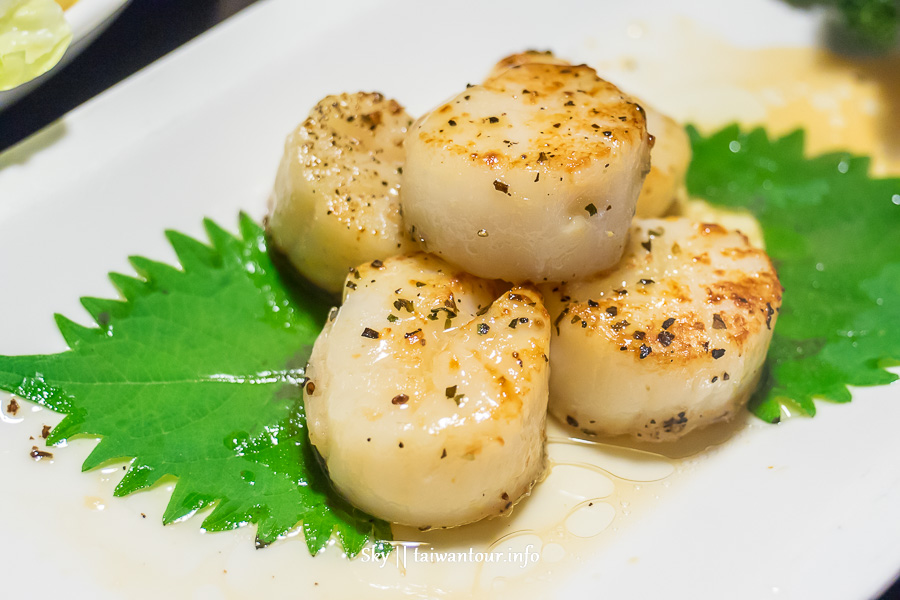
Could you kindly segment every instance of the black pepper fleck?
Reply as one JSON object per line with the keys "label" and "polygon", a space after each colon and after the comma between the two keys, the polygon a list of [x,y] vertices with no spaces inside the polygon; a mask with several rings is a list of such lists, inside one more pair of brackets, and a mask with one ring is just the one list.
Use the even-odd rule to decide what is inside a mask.
{"label": "black pepper fleck", "polygon": [[658,334],[657,339],[664,347],[668,347],[673,340],[675,336],[671,333],[667,331],[663,331]]}

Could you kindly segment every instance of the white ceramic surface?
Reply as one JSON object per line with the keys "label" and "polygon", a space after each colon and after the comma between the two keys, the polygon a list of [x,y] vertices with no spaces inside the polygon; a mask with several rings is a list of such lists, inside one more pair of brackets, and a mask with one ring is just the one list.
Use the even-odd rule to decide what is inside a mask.
{"label": "white ceramic surface", "polygon": [[84,50],[115,18],[125,7],[130,0],[80,0],[65,12],[72,31],[72,42],[58,64],[46,73],[31,81],[10,90],[0,92],[0,111],[12,105],[51,77]]}
{"label": "white ceramic surface", "polygon": [[[775,0],[671,2],[468,2],[434,5],[412,2],[307,2],[268,0],[255,6],[68,115],[63,120],[0,157],[0,354],[49,353],[65,349],[51,317],[57,311],[86,323],[78,296],[112,296],[107,271],[130,272],[126,257],[134,253],[173,262],[161,231],[172,227],[200,237],[204,215],[233,228],[239,209],[261,218],[285,135],[321,96],[339,90],[376,89],[399,98],[417,114],[484,74],[495,59],[525,47],[553,48],[561,55],[588,62],[625,54],[692,27],[729,33],[729,42],[747,47],[812,44],[817,26],[809,17]],[[900,438],[893,429],[900,420],[900,385],[855,390],[853,404],[820,406],[819,416],[768,426],[748,417],[732,439],[713,451],[683,463],[648,494],[630,488],[616,497],[610,529],[572,549],[546,542],[543,559],[551,565],[530,579],[510,577],[477,593],[494,598],[870,598],[890,582],[900,569]],[[42,425],[56,423],[59,417],[27,407],[0,423],[0,547],[4,552],[0,597],[145,598],[375,598],[468,596],[467,571],[447,572],[343,560],[333,547],[313,560],[295,536],[256,552],[251,529],[221,534],[199,534],[197,518],[164,528],[159,523],[167,495],[162,488],[120,499],[111,497],[121,466],[81,475],[78,467],[93,443],[81,440],[54,451],[54,460],[35,463],[27,454]],[[636,74],[627,84],[684,119],[674,89],[669,97]],[[571,530],[584,532],[585,522],[572,522]]]}

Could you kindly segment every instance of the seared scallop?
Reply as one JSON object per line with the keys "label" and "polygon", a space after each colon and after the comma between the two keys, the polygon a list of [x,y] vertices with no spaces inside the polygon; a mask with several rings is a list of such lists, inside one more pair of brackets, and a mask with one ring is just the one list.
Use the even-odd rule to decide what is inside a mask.
{"label": "seared scallop", "polygon": [[406,161],[403,172],[401,197],[406,224],[426,249],[478,276],[516,281],[555,281],[582,277],[613,265],[621,256],[641,185],[649,167],[649,138],[642,108],[587,66],[527,63],[512,67],[444,103],[413,124],[405,143]]}
{"label": "seared scallop", "polygon": [[640,218],[660,217],[667,213],[675,201],[687,199],[685,180],[692,156],[690,141],[684,128],[674,120],[650,106],[645,106],[648,131],[652,137],[651,168],[644,182],[637,203],[636,216]]}
{"label": "seared scallop", "polygon": [[626,435],[645,440],[672,440],[702,426],[733,417],[756,387],[779,311],[782,288],[767,254],[749,244],[745,236],[717,225],[696,223],[683,219],[635,220],[624,256],[616,267],[584,280],[543,287],[554,323],[550,413],[587,435]]}
{"label": "seared scallop", "polygon": [[532,287],[507,288],[461,271],[438,258],[423,253],[364,264],[348,276],[344,304],[333,313],[312,350],[305,399],[310,438],[317,449],[337,490],[356,506],[377,517],[393,522],[424,528],[456,526],[508,512],[516,501],[528,493],[544,471],[545,425],[548,395],[550,321],[539,293]]}
{"label": "seared scallop", "polygon": [[505,57],[496,63],[492,68],[488,76],[488,79],[498,76],[510,68],[533,63],[560,65],[572,65],[569,61],[557,57],[550,51],[541,51],[531,49],[520,53],[516,53]]}
{"label": "seared scallop", "polygon": [[325,97],[313,108],[308,118],[288,137],[273,191],[267,229],[275,244],[304,276],[325,289],[335,292],[339,291],[349,270],[362,262],[380,259],[410,250],[413,244],[403,230],[399,201],[400,175],[403,163],[402,143],[412,120],[400,104],[377,93],[358,93]]}
{"label": "seared scallop", "polygon": [[[635,99],[646,111],[646,120],[648,132],[651,136],[651,166],[641,189],[636,208],[636,216],[643,218],[658,217],[664,215],[672,205],[674,201],[686,198],[685,178],[692,154],[690,142],[686,132],[676,121],[641,101]],[[489,77],[494,77],[513,67],[533,63],[560,65],[571,65],[568,61],[559,58],[549,51],[528,50],[522,53],[513,54],[502,59],[493,67]]]}

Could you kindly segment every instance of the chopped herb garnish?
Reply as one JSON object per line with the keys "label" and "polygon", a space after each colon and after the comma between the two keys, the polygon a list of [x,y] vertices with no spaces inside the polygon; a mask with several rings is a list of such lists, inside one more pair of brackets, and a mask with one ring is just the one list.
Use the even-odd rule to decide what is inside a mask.
{"label": "chopped herb garnish", "polygon": [[712,325],[713,329],[727,329],[726,325],[720,314],[717,313],[713,315],[713,323]]}
{"label": "chopped herb garnish", "polygon": [[414,306],[413,301],[406,299],[401,298],[394,301],[393,305],[398,311],[402,308],[406,310],[408,313],[412,313],[414,310]]}
{"label": "chopped herb garnish", "polygon": [[620,331],[626,327],[631,324],[626,320],[622,320],[622,321],[617,322],[612,325],[612,329],[615,331]]}
{"label": "chopped herb garnish", "polygon": [[675,335],[667,331],[663,331],[658,334],[657,339],[662,346],[668,347],[674,339]]}
{"label": "chopped herb garnish", "polygon": [[379,339],[379,332],[366,326],[362,332],[361,336],[369,339]]}

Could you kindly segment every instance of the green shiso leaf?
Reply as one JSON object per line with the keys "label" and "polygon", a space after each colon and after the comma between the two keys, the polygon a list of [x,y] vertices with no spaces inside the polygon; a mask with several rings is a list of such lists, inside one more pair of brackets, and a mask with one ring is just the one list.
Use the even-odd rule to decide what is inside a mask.
{"label": "green shiso leaf", "polygon": [[211,247],[173,231],[166,232],[184,270],[139,257],[130,260],[140,278],[116,274],[110,276],[125,300],[84,298],[82,303],[98,325],[89,329],[57,314],[57,324],[71,350],[56,355],[0,357],[0,388],[67,416],[50,434],[48,444],[76,437],[100,437],[100,442],[82,465],[85,471],[115,460],[134,459],[114,493],[120,497],[147,488],[166,477],[178,480],[162,519],[169,524],[207,506],[214,506],[203,522],[204,529],[222,532],[251,522],[257,525],[257,545],[266,545],[302,522],[309,551],[315,555],[334,534],[348,555],[355,555],[372,539],[386,552],[390,527],[348,506],[331,492],[307,437],[302,406],[303,371],[312,345],[324,321],[328,304],[291,292],[274,267],[267,251],[263,229],[241,214],[239,238],[205,221]]}
{"label": "green shiso leaf", "polygon": [[804,157],[804,135],[799,131],[772,141],[761,128],[746,133],[733,125],[707,137],[689,127],[694,155],[687,181],[690,194],[722,207],[749,209],[761,223],[767,250],[774,262],[785,290],[782,307],[767,360],[767,371],[750,408],[766,421],[777,422],[785,412],[815,415],[815,398],[847,403],[852,398],[847,386],[883,385],[899,378],[884,368],[900,364],[900,178],[873,178],[868,175],[869,159],[839,152],[811,158]]}

